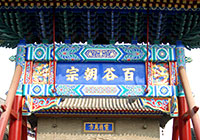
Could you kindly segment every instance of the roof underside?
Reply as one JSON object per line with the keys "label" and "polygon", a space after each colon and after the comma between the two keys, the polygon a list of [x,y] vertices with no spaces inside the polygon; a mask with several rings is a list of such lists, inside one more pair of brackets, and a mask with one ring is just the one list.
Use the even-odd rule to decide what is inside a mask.
{"label": "roof underside", "polygon": [[[163,43],[170,43],[171,45],[175,45],[177,40],[181,40],[189,49],[194,48],[200,48],[200,19],[199,15],[200,11],[198,7],[200,7],[200,1],[184,1],[179,2],[171,0],[161,0],[141,1],[134,3],[135,2],[115,1],[106,1],[102,2],[94,1],[77,1],[63,2],[56,2],[56,42],[65,42],[65,40],[70,39],[71,43],[78,42],[85,42],[92,39],[94,44],[109,44],[110,41],[130,43],[134,40],[140,43],[147,41],[147,5],[149,8],[149,41],[152,45],[156,42]],[[25,39],[27,43],[35,43],[33,42],[42,43],[45,39],[48,43],[52,43],[53,37],[53,5],[52,1],[33,2],[29,1],[23,2],[15,2],[0,2],[0,46],[6,47],[15,48],[21,39]]]}

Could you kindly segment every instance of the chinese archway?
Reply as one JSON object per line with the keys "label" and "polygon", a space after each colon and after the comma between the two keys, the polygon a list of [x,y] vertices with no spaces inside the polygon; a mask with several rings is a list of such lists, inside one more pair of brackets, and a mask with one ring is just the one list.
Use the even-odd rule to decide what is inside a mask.
{"label": "chinese archway", "polygon": [[[7,97],[5,105],[1,105],[4,112],[1,116],[0,121],[0,140],[2,139],[7,122],[10,118],[9,140],[27,139],[27,118],[35,116],[39,118],[48,117],[59,118],[79,118],[83,121],[81,125],[82,129],[79,133],[77,127],[77,134],[111,134],[115,135],[124,125],[119,126],[116,118],[145,118],[152,118],[159,120],[160,126],[164,126],[167,121],[172,118],[174,119],[172,140],[191,140],[190,121],[190,117],[198,140],[200,137],[200,133],[199,118],[197,114],[198,108],[195,104],[190,89],[185,70],[185,48],[190,49],[199,48],[200,44],[199,36],[200,34],[200,0],[191,1],[187,0],[123,0],[107,0],[101,1],[97,0],[51,1],[42,0],[44,1],[31,0],[25,1],[9,0],[11,1],[0,1],[0,46],[12,48],[17,48],[16,60],[16,68]],[[56,128],[58,124],[53,124],[51,128]],[[147,125],[143,125],[143,129],[147,129]],[[50,128],[44,132],[52,132]],[[89,117],[91,121],[85,120]],[[100,120],[104,117],[106,121]],[[143,133],[143,130],[137,133]]]}

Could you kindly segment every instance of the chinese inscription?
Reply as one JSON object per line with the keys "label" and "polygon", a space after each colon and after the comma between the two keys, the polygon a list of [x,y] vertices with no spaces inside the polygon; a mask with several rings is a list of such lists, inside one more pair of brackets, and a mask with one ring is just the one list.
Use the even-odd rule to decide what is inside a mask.
{"label": "chinese inscription", "polygon": [[84,132],[113,132],[114,130],[114,123],[110,122],[85,122],[84,125]]}
{"label": "chinese inscription", "polygon": [[115,69],[111,67],[112,68],[108,68],[103,72],[107,74],[103,77],[104,80],[104,78],[108,81],[114,80],[114,79],[119,77],[117,76],[113,73],[115,70]]}
{"label": "chinese inscription", "polygon": [[84,78],[88,81],[88,80],[93,79],[95,82],[97,79],[97,68],[91,68],[91,69],[87,67],[87,69],[86,69],[84,74],[85,74]]}
{"label": "chinese inscription", "polygon": [[80,76],[76,73],[79,72],[79,69],[78,69],[73,66],[71,66],[71,69],[67,69],[66,74],[67,72],[66,78],[67,76],[67,81],[69,81],[73,82],[74,80],[78,80],[78,76]]}
{"label": "chinese inscription", "polygon": [[[73,66],[71,66],[71,69],[67,69],[66,72],[67,81],[69,81],[73,82],[74,80],[78,80],[78,76],[79,76],[77,72],[79,72],[79,69],[78,69]],[[85,76],[84,75],[85,80],[88,80],[86,81],[93,79],[95,82],[97,79],[97,68],[91,68],[91,69],[87,67],[87,69],[86,69],[84,74]],[[112,81],[116,78],[118,78],[118,76],[113,73],[116,70],[112,67],[110,68],[108,68],[104,71],[105,75],[104,74],[103,79],[106,79],[108,81]],[[124,72],[125,77],[125,81],[133,81],[133,79],[135,68],[125,68],[121,69],[126,72]]]}
{"label": "chinese inscription", "polygon": [[125,81],[133,81],[133,77],[134,75],[133,71],[135,71],[135,68],[125,68],[121,69],[126,72],[124,73],[125,75]]}
{"label": "chinese inscription", "polygon": [[99,85],[115,85],[119,84],[128,85],[145,85],[145,80],[146,75],[145,70],[145,64],[143,63],[138,63],[134,64],[130,63],[122,64],[124,63],[57,63],[56,70],[56,84],[78,84]]}

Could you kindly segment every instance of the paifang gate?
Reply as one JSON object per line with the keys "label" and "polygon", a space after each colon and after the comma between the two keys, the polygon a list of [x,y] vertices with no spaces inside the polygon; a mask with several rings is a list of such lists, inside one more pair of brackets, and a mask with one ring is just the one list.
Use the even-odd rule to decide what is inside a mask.
{"label": "paifang gate", "polygon": [[[145,46],[131,45],[122,45],[116,46],[112,45],[104,46],[98,45],[94,46],[90,45],[85,46],[83,45],[65,45],[57,45],[55,50],[56,54],[56,61],[55,72],[54,70],[53,57],[51,54],[53,48],[50,47],[30,45],[26,49],[26,59],[24,81],[26,82],[23,86],[23,95],[29,99],[29,102],[24,102],[29,106],[28,110],[33,111],[38,111],[42,108],[48,107],[60,104],[61,97],[83,97],[85,96],[90,97],[94,96],[103,97],[109,96],[110,97],[131,97],[135,98],[140,97],[138,99],[142,105],[147,106],[153,109],[157,109],[168,113],[172,116],[177,116],[177,102],[176,98],[177,94],[177,83],[176,52],[174,46],[165,46],[161,48],[163,46],[151,45],[149,52],[149,61],[146,63],[147,55]],[[41,104],[45,106],[37,106],[37,108],[33,105],[34,101],[38,103],[41,101],[47,103]],[[55,84],[56,92],[52,92],[54,80],[55,80]],[[130,55],[130,52],[134,52],[134,55]],[[31,102],[32,106],[27,104]],[[148,92],[144,91],[148,88]]]}
{"label": "paifang gate", "polygon": [[192,118],[197,139],[200,139],[199,119],[197,112],[199,108],[195,105],[185,72],[185,65],[186,61],[184,49],[199,48],[199,27],[200,19],[199,14],[200,0],[189,1],[169,0],[133,0],[129,1],[111,0],[98,1],[88,0],[59,1],[35,0],[20,1],[16,0],[4,1],[0,1],[0,46],[12,48],[17,48],[17,55],[10,58],[16,62],[16,68],[5,105],[2,105],[3,112],[0,119],[0,139],[2,139],[9,117],[10,121],[9,140],[26,139],[27,118],[29,118],[33,128],[37,128],[37,139],[61,140],[66,139],[77,140],[81,139],[95,140],[100,139],[105,140],[160,139],[159,126],[164,127],[169,119],[174,118],[173,133],[173,139],[190,140],[191,138],[189,118]]}
{"label": "paifang gate", "polygon": [[[54,120],[43,120],[44,115],[53,117],[50,112],[54,112],[58,116],[69,116],[62,121],[68,124],[75,125],[75,129],[70,129],[66,131],[72,133],[76,130],[82,138],[82,133],[88,134],[92,133],[95,138],[99,133],[103,133],[102,139],[111,133],[119,139],[127,138],[130,136],[119,137],[116,135],[123,133],[120,129],[126,130],[120,123],[125,124],[132,129],[136,128],[128,125],[136,122],[140,124],[142,121],[151,116],[161,118],[166,115],[172,117],[178,117],[178,103],[177,97],[178,93],[177,66],[177,60],[176,55],[182,55],[176,52],[180,49],[175,46],[164,45],[150,45],[149,52],[149,57],[147,62],[147,51],[145,46],[141,45],[79,45],[57,44],[55,48],[55,56],[56,64],[53,60],[53,49],[51,44],[47,45],[43,44],[37,45],[30,44],[26,45],[25,60],[25,65],[22,88],[23,104],[23,115],[28,115],[35,113],[39,118],[39,131],[44,131],[43,126],[48,125],[45,123],[51,124]],[[159,121],[157,119],[153,120],[148,120],[148,125],[152,127],[156,126]],[[126,120],[120,119],[113,119],[113,117],[122,117],[126,117]],[[68,126],[59,126],[63,130],[68,129]],[[45,137],[42,133],[38,132],[40,138]],[[158,134],[157,129],[151,133]],[[133,119],[141,116],[142,120],[135,119]],[[66,134],[64,137],[74,138]],[[138,130],[135,134],[140,133],[139,128]],[[149,137],[148,133],[144,134]],[[58,122],[62,120],[56,119]],[[90,117],[89,120],[85,118]]]}

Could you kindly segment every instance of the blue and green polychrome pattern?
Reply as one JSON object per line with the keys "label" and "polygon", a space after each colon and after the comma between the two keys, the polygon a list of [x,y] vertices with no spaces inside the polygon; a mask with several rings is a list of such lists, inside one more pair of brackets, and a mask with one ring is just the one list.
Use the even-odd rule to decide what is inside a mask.
{"label": "blue and green polychrome pattern", "polygon": [[80,85],[66,84],[62,84],[56,85],[56,89],[57,89],[56,93],[52,93],[53,85],[41,84],[25,84],[23,87],[23,96],[29,96],[52,97],[63,96],[67,97],[75,96],[79,97],[88,96],[103,96],[132,97],[167,97],[176,96],[177,94],[177,87],[175,86],[163,85],[155,86],[149,85],[149,91],[147,94],[145,91],[146,86],[144,85]]}
{"label": "blue and green polychrome pattern", "polygon": [[24,73],[25,70],[23,68],[22,72],[18,86],[16,93],[16,95],[22,96],[22,94],[23,90],[22,92],[23,87]]}
{"label": "blue and green polychrome pattern", "polygon": [[25,66],[25,45],[23,44],[19,44],[17,47],[16,63],[16,66],[20,65],[22,68],[23,69],[22,72],[18,87],[16,92],[16,96],[17,95],[21,96],[22,94],[22,92],[23,78]]}
{"label": "blue and green polychrome pattern", "polygon": [[[185,59],[185,54],[184,47],[177,47],[176,50],[177,64],[178,68],[181,66],[185,67],[186,62]],[[179,75],[178,77],[178,96],[185,96],[182,85],[180,79]]]}
{"label": "blue and green polychrome pattern", "polygon": [[[60,44],[56,44],[55,53],[55,55],[56,61],[73,62],[81,62],[102,61],[107,62],[105,61],[112,62],[131,62],[142,61],[140,62],[146,61],[147,57],[146,45],[80,45]],[[26,60],[42,61],[46,61],[53,60],[53,44],[37,44],[39,45],[31,44],[27,44],[26,47]],[[150,45],[149,48],[149,60],[152,61],[176,61],[176,59],[175,46],[165,45]]]}
{"label": "blue and green polychrome pattern", "polygon": [[[178,104],[177,97],[176,96],[172,96],[170,101],[170,105],[171,109],[170,107],[170,113],[172,117],[174,117],[178,116]],[[176,112],[176,113],[175,114],[175,112]]]}
{"label": "blue and green polychrome pattern", "polygon": [[178,68],[181,66],[185,67],[186,62],[185,59],[185,53],[184,48],[180,47],[177,47],[176,50],[177,64]]}
{"label": "blue and green polychrome pattern", "polygon": [[159,110],[168,114],[172,117],[177,117],[178,115],[178,109],[177,100],[176,96],[172,96],[171,98],[141,98],[139,99],[142,105],[146,107],[151,108],[151,109],[156,111]]}
{"label": "blue and green polychrome pattern", "polygon": [[25,45],[18,45],[17,50],[16,61],[16,65],[20,65],[20,66],[24,67],[25,63],[25,56],[24,58],[25,54]]}
{"label": "blue and green polychrome pattern", "polygon": [[26,99],[25,106],[23,106],[22,110],[28,112],[26,113],[31,112],[33,112],[44,109],[49,109],[54,106],[59,105],[61,101],[61,98],[59,97],[49,97],[45,98],[41,97],[43,98],[39,97],[35,98],[30,97]]}

